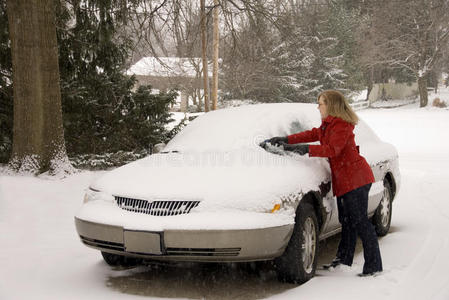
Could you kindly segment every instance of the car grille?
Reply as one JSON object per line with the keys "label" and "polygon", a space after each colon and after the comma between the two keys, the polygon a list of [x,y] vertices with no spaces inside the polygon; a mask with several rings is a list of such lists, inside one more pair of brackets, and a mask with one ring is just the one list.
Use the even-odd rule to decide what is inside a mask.
{"label": "car grille", "polygon": [[155,216],[171,216],[190,213],[189,212],[201,202],[199,201],[150,201],[139,199],[115,196],[116,202],[120,208],[125,210],[134,212],[147,214]]}
{"label": "car grille", "polygon": [[[165,255],[170,256],[181,256],[188,257],[195,256],[197,257],[202,256],[202,257],[206,256],[221,257],[238,256],[242,248],[166,248]],[[125,246],[123,243],[119,243],[89,238],[82,236],[80,236],[82,242],[87,245],[104,250],[112,250],[120,252],[126,253]],[[139,253],[145,255],[154,255],[151,253]]]}
{"label": "car grille", "polygon": [[90,246],[106,249],[120,251],[125,251],[125,249],[124,244],[107,241],[105,241],[94,239],[89,238],[82,236],[80,236],[82,242],[87,245]]}
{"label": "car grille", "polygon": [[217,256],[221,257],[228,256],[238,256],[240,252],[241,248],[166,248],[167,255],[174,256]]}

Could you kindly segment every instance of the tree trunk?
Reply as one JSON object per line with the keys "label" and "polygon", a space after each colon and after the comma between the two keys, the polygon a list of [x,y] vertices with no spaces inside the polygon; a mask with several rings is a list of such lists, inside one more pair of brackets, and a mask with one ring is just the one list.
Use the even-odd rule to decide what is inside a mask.
{"label": "tree trunk", "polygon": [[434,93],[437,94],[438,92],[438,77],[442,75],[441,74],[437,74],[437,72],[433,71],[432,74],[432,78],[434,90]]}
{"label": "tree trunk", "polygon": [[369,99],[369,97],[374,85],[374,67],[371,67],[369,71],[369,76],[367,90],[367,96],[366,100],[368,101]]}
{"label": "tree trunk", "polygon": [[425,74],[424,76],[420,77],[418,77],[418,85],[420,100],[420,107],[424,107],[427,106],[428,102],[427,80],[426,75]]}
{"label": "tree trunk", "polygon": [[198,101],[198,112],[201,112],[202,110],[202,98],[201,91],[200,89],[196,89],[196,94]]}
{"label": "tree trunk", "polygon": [[201,12],[201,27],[202,49],[202,54],[203,76],[204,98],[204,102],[205,112],[209,112],[209,97],[208,92],[209,94],[208,81],[208,70],[207,51],[206,28],[206,21],[205,4],[205,0],[200,0]]}
{"label": "tree trunk", "polygon": [[213,38],[213,47],[214,51],[213,60],[213,77],[212,110],[216,110],[218,98],[218,70],[219,48],[219,10],[218,12],[219,6],[219,0],[214,0],[214,10],[213,17],[214,15],[213,21],[214,19]]}
{"label": "tree trunk", "polygon": [[196,90],[195,88],[192,92],[191,97],[192,95],[192,99],[193,105],[197,106],[198,105],[197,96]]}
{"label": "tree trunk", "polygon": [[65,147],[63,133],[61,99],[59,80],[58,51],[56,35],[54,0],[7,0],[7,8],[12,55],[13,75],[14,118],[13,131],[13,150],[10,165],[14,170],[38,173],[49,171],[54,171],[61,166],[60,161],[68,162]]}

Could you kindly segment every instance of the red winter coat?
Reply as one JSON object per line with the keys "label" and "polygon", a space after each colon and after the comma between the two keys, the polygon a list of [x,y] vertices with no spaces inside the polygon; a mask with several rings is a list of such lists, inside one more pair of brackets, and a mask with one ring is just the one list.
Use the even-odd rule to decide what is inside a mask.
{"label": "red winter coat", "polygon": [[320,145],[309,145],[309,157],[328,157],[332,175],[332,183],[334,195],[338,197],[361,186],[374,182],[374,178],[372,170],[364,158],[359,154],[358,147],[355,143],[353,130],[355,126],[337,117],[329,116],[322,121],[322,123],[320,127],[288,136],[288,144],[305,143],[320,141]]}

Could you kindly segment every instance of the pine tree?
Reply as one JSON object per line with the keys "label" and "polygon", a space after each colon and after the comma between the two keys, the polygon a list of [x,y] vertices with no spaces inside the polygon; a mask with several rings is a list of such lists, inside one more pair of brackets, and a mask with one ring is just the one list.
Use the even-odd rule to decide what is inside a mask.
{"label": "pine tree", "polygon": [[360,54],[358,43],[358,28],[360,28],[365,19],[361,11],[361,4],[356,1],[351,5],[345,4],[346,0],[330,3],[328,21],[325,25],[326,29],[331,36],[335,36],[336,42],[332,52],[335,57],[341,57],[340,64],[339,64],[342,70],[342,74],[346,75],[343,79],[344,84],[341,87],[343,92],[345,91],[350,92],[365,89],[364,85],[363,68],[360,61]]}
{"label": "pine tree", "polygon": [[223,66],[225,86],[229,98],[248,98],[265,102],[277,102],[281,101],[296,102],[314,102],[319,92],[326,89],[338,89],[344,92],[362,88],[362,75],[360,66],[356,62],[356,37],[354,29],[357,25],[356,18],[349,9],[343,10],[336,0],[326,5],[301,4],[284,5],[274,20],[268,20],[265,14],[256,13],[252,15],[248,13],[248,20],[236,29],[231,37],[229,44],[225,49],[229,58],[223,60]]}
{"label": "pine tree", "polygon": [[[92,1],[67,0],[55,1],[59,64],[64,130],[68,155],[95,153],[115,152],[122,150],[131,151],[151,148],[156,143],[168,141],[179,130],[178,126],[169,132],[164,127],[170,120],[169,107],[174,101],[177,94],[173,91],[157,94],[151,92],[151,87],[143,87],[134,92],[136,80],[124,74],[128,57],[133,46],[129,37],[120,34],[119,30],[127,21],[128,16],[127,11],[137,6],[140,0],[98,0]],[[0,0],[0,97],[0,162],[7,162],[10,157],[12,142],[13,107],[12,102],[12,67],[9,36],[6,11],[6,0]]]}
{"label": "pine tree", "polygon": [[[61,2],[59,14],[60,30],[58,34],[62,84],[64,121],[68,151],[72,154],[116,152],[121,150],[130,151],[145,149],[159,142],[167,141],[171,134],[162,127],[171,121],[168,114],[169,106],[175,99],[177,93],[171,92],[155,95],[151,93],[151,87],[144,87],[133,92],[136,82],[135,78],[124,75],[127,59],[131,52],[133,45],[129,36],[120,35],[118,29],[126,23],[127,16],[123,14],[122,1],[106,0],[84,2],[72,0],[72,6],[68,7]],[[163,120],[154,117],[165,115]]]}
{"label": "pine tree", "polygon": [[0,0],[0,163],[7,163],[11,153],[12,147],[12,130],[13,122],[12,73],[12,65],[10,45],[9,40],[8,21],[6,11],[6,0]]}
{"label": "pine tree", "polygon": [[339,47],[339,37],[333,32],[329,22],[329,10],[325,7],[316,7],[312,6],[299,11],[293,10],[288,11],[285,17],[281,19],[279,34],[279,44],[271,54],[272,62],[281,86],[281,93],[286,101],[303,102],[315,102],[319,92],[326,89],[344,89],[345,81],[348,77],[343,70],[344,62],[344,55]]}
{"label": "pine tree", "polygon": [[301,28],[296,28],[279,39],[279,45],[273,51],[270,56],[270,61],[279,85],[277,98],[281,101],[302,102],[308,102],[312,100],[317,92],[313,88],[318,84],[312,73],[312,69],[317,59],[316,55],[311,47],[312,39],[304,34]]}

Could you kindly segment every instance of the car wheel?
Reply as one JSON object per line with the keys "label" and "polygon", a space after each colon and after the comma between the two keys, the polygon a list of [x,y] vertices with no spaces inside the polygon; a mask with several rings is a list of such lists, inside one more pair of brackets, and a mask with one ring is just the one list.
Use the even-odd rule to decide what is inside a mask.
{"label": "car wheel", "polygon": [[377,208],[372,220],[375,227],[376,232],[378,236],[385,236],[388,232],[390,228],[392,215],[392,201],[393,197],[391,185],[385,177],[384,182],[384,190],[382,198]]}
{"label": "car wheel", "polygon": [[126,267],[138,265],[140,260],[135,258],[105,252],[101,251],[104,260],[108,265],[113,266],[119,266]]}
{"label": "car wheel", "polygon": [[316,215],[312,205],[308,203],[301,202],[296,213],[294,230],[286,249],[282,256],[281,256],[275,260],[275,264],[279,280],[285,282],[301,284],[309,280],[314,276],[317,264],[318,242],[318,224]]}

